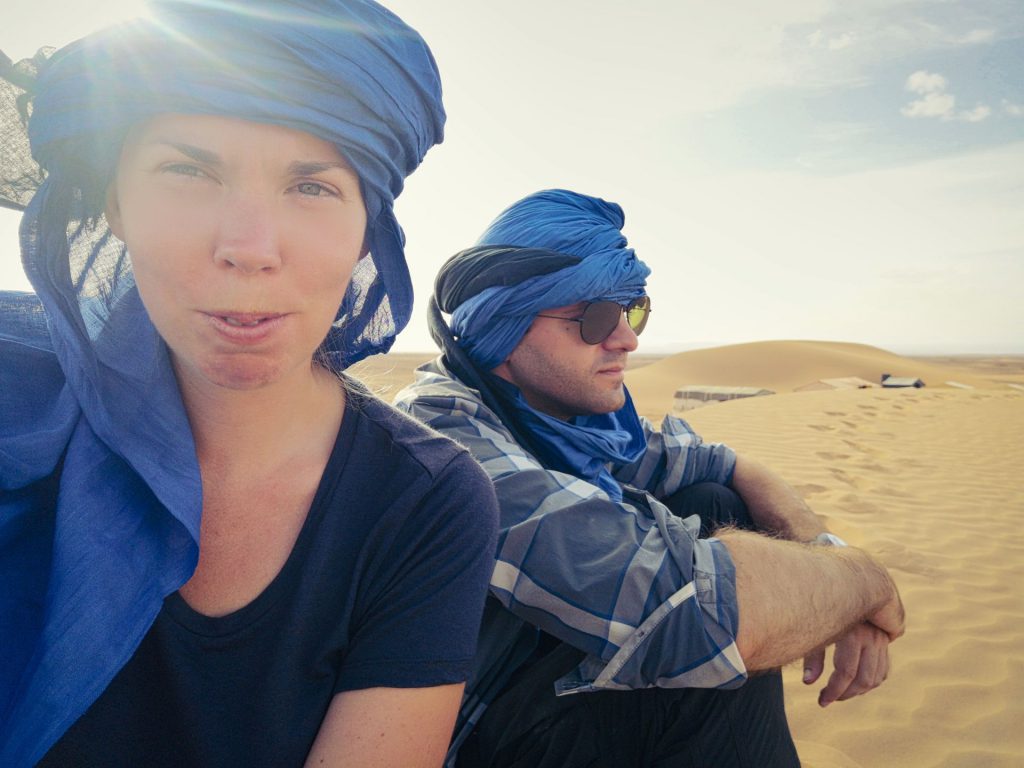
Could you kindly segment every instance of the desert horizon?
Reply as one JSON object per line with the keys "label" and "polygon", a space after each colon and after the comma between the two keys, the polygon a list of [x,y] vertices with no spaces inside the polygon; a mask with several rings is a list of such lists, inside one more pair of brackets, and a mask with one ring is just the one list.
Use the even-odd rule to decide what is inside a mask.
{"label": "desert horizon", "polygon": [[[788,716],[804,768],[1015,768],[1024,762],[1024,537],[1020,524],[1024,501],[1024,355],[957,355],[906,357],[866,345],[835,342],[768,341],[663,355],[635,355],[626,381],[640,412],[657,423],[671,409],[675,390],[687,384],[766,387],[777,394],[706,405],[680,414],[708,441],[724,442],[774,468],[802,494],[834,533],[876,555],[894,574],[907,610],[907,634],[891,647],[891,677],[876,691],[820,710],[815,699],[824,682],[803,686],[800,663],[784,669]],[[353,370],[388,400],[412,377],[414,368],[437,353],[399,353],[365,361]],[[924,388],[793,390],[822,379],[856,376],[876,384],[882,373],[924,379]]]}

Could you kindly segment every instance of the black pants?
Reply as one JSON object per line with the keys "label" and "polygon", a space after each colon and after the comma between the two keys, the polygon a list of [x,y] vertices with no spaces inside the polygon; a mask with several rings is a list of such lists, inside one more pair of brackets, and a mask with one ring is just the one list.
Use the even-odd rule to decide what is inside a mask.
{"label": "black pants", "polygon": [[[650,689],[588,693],[555,697],[553,683],[580,662],[583,652],[557,641],[550,652],[516,675],[486,713],[459,753],[458,768],[789,768],[800,766],[785,716],[781,676],[778,671],[751,677],[741,688],[729,691],[701,689]],[[665,502],[679,516],[700,514],[703,537],[723,523],[752,529],[750,517],[740,498],[724,486],[704,484],[682,490]]]}

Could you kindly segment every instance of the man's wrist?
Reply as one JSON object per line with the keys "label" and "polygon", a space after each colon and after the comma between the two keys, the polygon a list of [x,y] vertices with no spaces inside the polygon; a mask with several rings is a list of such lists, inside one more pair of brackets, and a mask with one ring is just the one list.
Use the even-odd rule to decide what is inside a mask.
{"label": "man's wrist", "polygon": [[846,547],[849,545],[843,539],[829,532],[822,532],[809,542],[814,545],[822,546],[841,547]]}

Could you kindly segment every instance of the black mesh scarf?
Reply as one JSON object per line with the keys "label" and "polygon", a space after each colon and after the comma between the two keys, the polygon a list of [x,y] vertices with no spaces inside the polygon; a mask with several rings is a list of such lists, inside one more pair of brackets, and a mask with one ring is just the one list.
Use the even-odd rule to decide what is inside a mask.
{"label": "black mesh scarf", "polygon": [[456,254],[446,261],[435,280],[434,291],[428,303],[428,324],[432,338],[442,351],[442,363],[465,384],[479,391],[484,404],[494,412],[521,446],[538,458],[545,453],[526,429],[520,428],[510,409],[505,405],[494,375],[479,368],[460,347],[442,313],[449,314],[465,301],[491,287],[517,285],[534,276],[549,274],[576,265],[582,260],[578,257],[546,249],[488,245],[472,247]]}
{"label": "black mesh scarf", "polygon": [[32,85],[39,70],[54,49],[46,48],[39,51],[35,57],[15,63],[0,50],[0,207],[23,211],[46,176],[32,158],[27,133],[27,124],[30,113],[30,99]]}

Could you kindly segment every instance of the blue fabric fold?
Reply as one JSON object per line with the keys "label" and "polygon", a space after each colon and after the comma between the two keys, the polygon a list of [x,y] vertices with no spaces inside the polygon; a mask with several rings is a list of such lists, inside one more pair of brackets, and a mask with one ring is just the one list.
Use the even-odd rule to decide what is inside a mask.
{"label": "blue fabric fold", "polygon": [[191,432],[164,343],[149,320],[134,284],[129,257],[102,218],[103,199],[124,135],[133,123],[162,112],[218,114],[298,128],[335,143],[360,177],[368,214],[366,241],[370,254],[360,261],[323,349],[325,363],[336,371],[369,354],[386,351],[409,317],[413,297],[393,200],[428,148],[442,139],[444,117],[439,79],[432,55],[419,35],[390,12],[370,0],[171,0],[153,3],[151,18],[97,33],[56,53],[34,82],[28,131],[33,155],[47,175],[21,220],[22,261],[36,294],[0,293],[0,643],[0,766],[32,766],[102,691],[132,654],[169,594],[186,582],[197,564],[202,488]]}
{"label": "blue fabric fold", "polygon": [[621,231],[624,221],[623,212],[617,204],[566,190],[554,189],[535,193],[513,204],[494,220],[476,243],[481,246],[510,246],[542,248],[583,258],[578,264],[558,271],[529,278],[513,286],[494,286],[463,302],[451,315],[451,329],[466,353],[482,370],[490,370],[503,362],[519,342],[538,312],[587,300],[609,300],[625,303],[644,294],[649,268],[635,255]]}
{"label": "blue fabric fold", "polygon": [[[568,190],[556,189],[537,192],[511,205],[490,224],[468,257],[448,261],[444,283],[462,284],[456,271],[466,271],[465,278],[502,270],[502,261],[515,256],[497,249],[489,251],[482,246],[533,248],[577,257],[579,262],[556,271],[529,276],[511,285],[493,285],[462,301],[451,313],[451,330],[456,342],[480,371],[487,372],[504,362],[519,343],[539,312],[584,301],[609,300],[624,303],[644,295],[649,268],[638,258],[621,231],[625,215],[617,204]],[[514,385],[494,375],[486,377],[520,434],[529,435],[530,446],[545,467],[577,476],[601,487],[614,501],[622,500],[621,488],[607,469],[608,464],[628,464],[639,458],[646,445],[643,427],[627,390],[623,407],[613,413],[582,415],[565,422],[533,409]],[[529,256],[520,251],[518,271],[528,272]],[[537,252],[537,265],[551,262],[548,254]]]}
{"label": "blue fabric fold", "polygon": [[646,436],[631,397],[626,390],[626,404],[617,411],[607,414],[596,414],[577,416],[566,422],[536,410],[528,404],[516,386],[496,376],[490,376],[489,380],[500,398],[517,421],[519,427],[529,433],[539,454],[536,458],[547,468],[575,476],[600,487],[613,501],[622,502],[622,488],[609,471],[608,466],[629,464],[640,458],[646,448]]}

